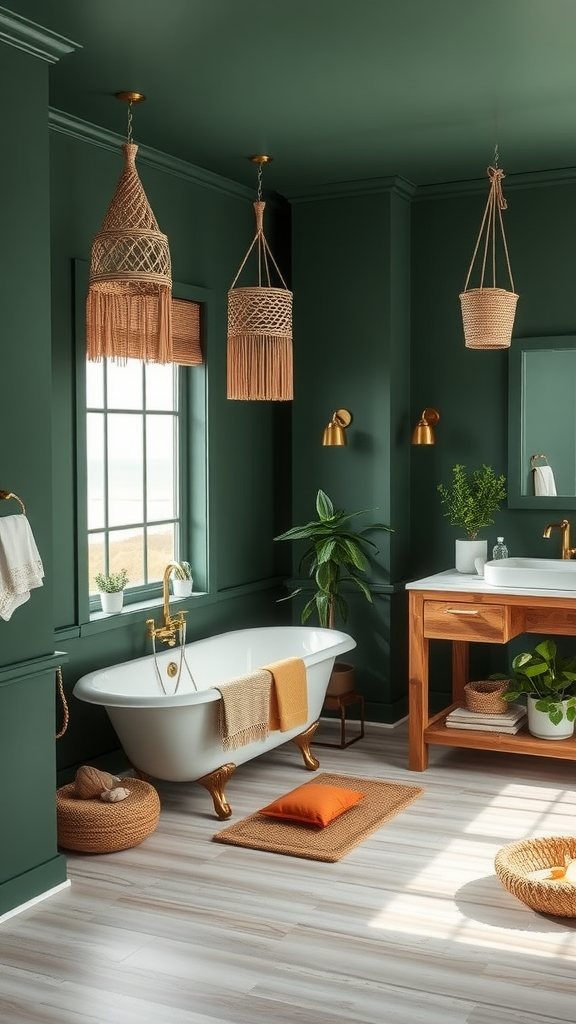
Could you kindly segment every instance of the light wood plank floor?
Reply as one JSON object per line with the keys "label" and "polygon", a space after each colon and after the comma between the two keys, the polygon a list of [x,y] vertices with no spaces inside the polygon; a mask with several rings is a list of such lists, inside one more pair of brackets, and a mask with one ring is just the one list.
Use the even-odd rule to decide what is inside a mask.
{"label": "light wood plank floor", "polygon": [[[422,774],[408,772],[406,725],[391,730],[369,725],[365,739],[345,750],[315,747],[322,770],[422,784],[424,796],[335,865],[213,844],[210,837],[223,826],[214,817],[209,796],[200,786],[158,783],[163,808],[158,830],[140,846],[114,855],[69,855],[71,887],[6,922],[0,927],[0,1018],[3,1024],[294,1024],[553,1024],[576,1021],[576,920],[544,917],[529,910],[502,887],[492,870],[495,853],[504,843],[531,835],[576,834],[574,763],[522,756],[433,748],[430,769]],[[238,769],[227,789],[234,821],[314,776],[304,770],[298,749],[290,743]],[[324,739],[333,725],[322,724]]]}

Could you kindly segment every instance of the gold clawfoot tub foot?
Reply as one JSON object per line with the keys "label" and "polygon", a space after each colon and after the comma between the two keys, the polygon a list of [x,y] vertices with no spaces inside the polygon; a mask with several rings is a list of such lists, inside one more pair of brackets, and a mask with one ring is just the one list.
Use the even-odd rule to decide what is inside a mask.
{"label": "gold clawfoot tub foot", "polygon": [[313,771],[317,770],[320,764],[319,760],[313,755],[310,748],[310,744],[320,722],[316,721],[306,730],[297,736],[292,738],[292,742],[300,749],[303,757],[305,766],[308,770]]}
{"label": "gold clawfoot tub foot", "polygon": [[232,813],[231,807],[227,801],[224,792],[226,784],[236,769],[235,763],[227,763],[210,773],[198,779],[197,782],[208,790],[213,800],[215,813],[218,819],[224,820],[230,817]]}

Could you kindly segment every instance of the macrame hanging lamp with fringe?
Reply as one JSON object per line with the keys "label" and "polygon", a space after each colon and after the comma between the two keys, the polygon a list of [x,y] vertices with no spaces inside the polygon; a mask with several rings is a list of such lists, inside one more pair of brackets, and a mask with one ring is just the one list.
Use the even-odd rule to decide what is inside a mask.
{"label": "macrame hanging lamp with fringe", "polygon": [[[270,161],[271,157],[260,155],[249,158],[258,165],[258,194],[254,206],[256,217],[256,234],[244,258],[228,293],[227,382],[227,399],[282,401],[293,400],[292,307],[292,293],[288,289],[265,237],[263,227],[265,203],[261,198],[262,165]],[[256,249],[258,268],[257,285],[250,287],[235,287],[252,251]],[[282,285],[282,288],[271,286],[270,262],[274,267]],[[267,284],[261,284],[264,275]]]}
{"label": "macrame hanging lamp with fringe", "polygon": [[[487,167],[490,188],[482,222],[464,288],[460,297],[466,348],[491,351],[510,347],[518,296],[515,292],[502,216],[502,211],[508,207],[502,191],[502,180],[506,175],[497,165]],[[498,228],[508,273],[511,291],[496,286],[497,266],[497,244]],[[480,287],[468,288],[476,257],[481,249],[482,240],[484,240],[481,266]],[[483,287],[487,263],[490,258],[492,269],[492,287]]]}
{"label": "macrame hanging lamp with fringe", "polygon": [[136,170],[135,160],[138,147],[132,143],[132,104],[146,99],[141,93],[123,92],[116,94],[118,99],[128,103],[128,141],[122,146],[125,164],[103,223],[92,243],[86,313],[87,357],[94,362],[106,357],[122,364],[130,357],[148,362],[166,363],[172,361],[171,300],[172,287],[170,254],[167,236],[161,233]]}

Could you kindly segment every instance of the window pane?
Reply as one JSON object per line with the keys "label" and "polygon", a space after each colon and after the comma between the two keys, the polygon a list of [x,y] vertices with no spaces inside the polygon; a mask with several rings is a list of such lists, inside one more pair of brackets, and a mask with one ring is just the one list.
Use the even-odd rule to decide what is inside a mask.
{"label": "window pane", "polygon": [[89,535],[88,540],[88,563],[89,585],[89,593],[93,594],[97,593],[97,589],[94,579],[96,574],[105,571],[105,560],[104,555],[105,535],[101,533]]}
{"label": "window pane", "polygon": [[142,417],[138,414],[108,414],[108,474],[109,486],[108,505],[109,525],[113,526],[143,522],[143,460]]}
{"label": "window pane", "polygon": [[147,364],[145,368],[146,376],[146,407],[150,410],[166,410],[173,411],[175,407],[175,400],[177,373],[177,367],[173,364],[160,365],[156,364]]}
{"label": "window pane", "polygon": [[142,528],[137,530],[115,530],[110,532],[109,539],[110,572],[118,572],[125,568],[128,574],[128,587],[141,586],[144,582],[144,532]]}
{"label": "window pane", "polygon": [[102,529],[105,525],[105,503],[104,428],[105,422],[103,413],[88,413],[87,418],[87,477],[88,499],[88,529]]}
{"label": "window pane", "polygon": [[175,497],[175,463],[176,459],[174,431],[174,416],[148,415],[146,420],[147,476],[147,518],[149,522],[173,518],[177,515]]}
{"label": "window pane", "polygon": [[162,581],[165,568],[168,563],[175,560],[174,529],[173,523],[149,528],[148,533],[148,582]]}
{"label": "window pane", "polygon": [[143,409],[143,381],[142,362],[135,360],[128,360],[125,365],[119,365],[107,360],[107,405],[109,409]]}
{"label": "window pane", "polygon": [[88,408],[102,408],[104,405],[104,369],[105,365],[104,361],[96,362],[86,361],[86,400]]}

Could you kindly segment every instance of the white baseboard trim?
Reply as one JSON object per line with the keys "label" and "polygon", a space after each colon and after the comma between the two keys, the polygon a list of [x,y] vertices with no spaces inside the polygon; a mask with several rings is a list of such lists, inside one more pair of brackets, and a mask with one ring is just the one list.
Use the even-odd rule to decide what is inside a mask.
{"label": "white baseboard trim", "polygon": [[70,879],[42,893],[23,904],[16,907],[0,916],[0,925],[11,918],[31,908],[37,904],[71,886]]}
{"label": "white baseboard trim", "polygon": [[[407,715],[393,723],[385,723],[369,721],[365,721],[365,727],[370,728],[391,730],[408,721],[408,715]],[[329,723],[332,722],[339,725],[340,719],[335,717],[321,716],[320,721]],[[353,717],[349,720],[352,722],[359,721]]]}

